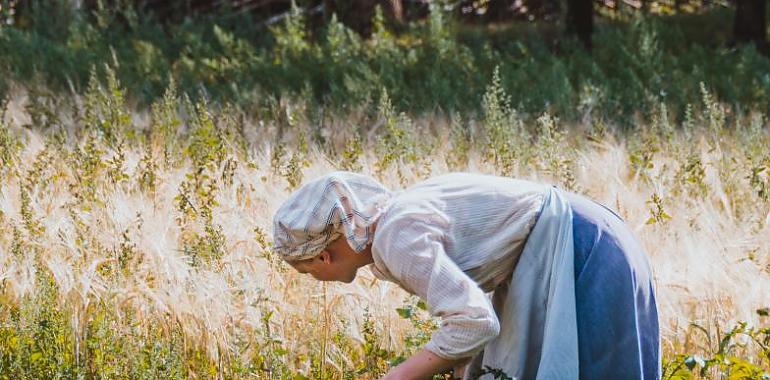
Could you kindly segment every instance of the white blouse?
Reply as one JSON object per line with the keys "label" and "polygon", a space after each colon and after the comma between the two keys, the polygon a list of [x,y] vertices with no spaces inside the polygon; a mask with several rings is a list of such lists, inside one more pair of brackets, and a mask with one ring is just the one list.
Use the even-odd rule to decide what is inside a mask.
{"label": "white blouse", "polygon": [[396,283],[425,301],[431,314],[442,318],[441,326],[432,336],[425,348],[443,358],[454,359],[470,357],[478,352],[500,332],[500,325],[492,305],[485,293],[491,291],[510,276],[522,251],[528,235],[537,220],[548,186],[526,181],[476,174],[454,173],[432,178],[394,194],[377,223],[372,246],[374,263],[370,266],[376,277]]}

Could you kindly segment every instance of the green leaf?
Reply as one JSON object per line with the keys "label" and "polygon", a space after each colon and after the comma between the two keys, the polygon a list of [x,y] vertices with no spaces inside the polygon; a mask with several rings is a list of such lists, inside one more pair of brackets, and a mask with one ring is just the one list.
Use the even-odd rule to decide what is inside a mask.
{"label": "green leaf", "polygon": [[399,355],[389,361],[389,365],[392,367],[394,367],[400,364],[406,360],[406,357],[402,355]]}
{"label": "green leaf", "polygon": [[405,319],[409,319],[412,315],[412,310],[408,308],[396,308],[396,310],[399,315],[400,316]]}

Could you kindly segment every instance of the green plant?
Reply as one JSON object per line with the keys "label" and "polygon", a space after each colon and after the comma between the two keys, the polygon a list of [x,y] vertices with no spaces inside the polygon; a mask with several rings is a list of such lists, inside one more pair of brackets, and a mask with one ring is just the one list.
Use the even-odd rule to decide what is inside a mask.
{"label": "green plant", "polygon": [[44,227],[37,219],[33,213],[31,205],[32,200],[29,193],[29,190],[22,185],[20,189],[21,205],[21,214],[24,227],[28,234],[28,236],[34,240],[40,238],[45,231]]}
{"label": "green plant", "polygon": [[0,378],[11,379],[20,378],[24,379],[43,378],[74,378],[83,373],[83,367],[77,362],[81,358],[74,349],[77,343],[68,329],[69,325],[66,312],[57,307],[57,289],[53,278],[41,267],[37,267],[35,293],[23,297],[18,307],[6,303],[0,304],[0,314],[5,322],[0,327]]}
{"label": "green plant", "polygon": [[309,164],[300,152],[293,152],[291,157],[285,168],[284,175],[286,177],[288,184],[287,190],[293,190],[297,188],[301,185],[303,177],[302,170],[303,166],[309,166]]}
{"label": "green plant", "polygon": [[700,88],[702,100],[704,108],[704,114],[706,118],[707,125],[715,134],[719,134],[723,129],[725,125],[726,117],[725,111],[722,105],[714,99],[714,97],[707,88],[705,82],[700,82]]}
{"label": "green plant", "polygon": [[210,111],[206,102],[202,100],[193,104],[189,97],[185,97],[186,108],[191,115],[190,120],[190,133],[188,145],[184,148],[183,152],[192,162],[193,166],[199,170],[213,171],[215,167],[218,167],[226,157],[226,145],[223,131],[215,125]]}
{"label": "green plant", "polygon": [[41,128],[45,130],[49,130],[61,124],[59,113],[56,110],[62,106],[62,100],[51,90],[41,86],[31,86],[29,89],[30,93],[29,102],[24,106],[30,118],[31,123],[26,126],[31,127]]}
{"label": "green plant", "polygon": [[114,147],[113,156],[109,159],[106,162],[107,175],[112,185],[116,186],[123,182],[127,181],[130,179],[124,168],[125,158],[124,145],[122,142],[118,142]]}
{"label": "green plant", "polygon": [[293,0],[292,2],[291,11],[288,17],[284,18],[284,22],[281,26],[272,28],[271,31],[276,41],[275,59],[280,63],[286,62],[287,59],[290,60],[311,47],[307,40],[307,36],[305,24],[305,18],[301,10]]}
{"label": "green plant", "polygon": [[492,375],[494,379],[499,380],[513,380],[513,379],[500,369],[493,368],[489,366],[484,366],[484,367],[480,373],[478,374],[479,376],[488,374]]}
{"label": "green plant", "polygon": [[150,194],[150,195],[154,195],[158,184],[158,166],[152,154],[152,149],[150,145],[146,145],[145,151],[140,160],[137,172],[138,181],[137,179],[138,186],[141,190]]}
{"label": "green plant", "polygon": [[764,201],[770,201],[770,157],[766,157],[763,159],[753,164],[750,170],[748,177],[750,185],[760,199]]}
{"label": "green plant", "polygon": [[108,144],[112,146],[118,143],[126,133],[133,136],[134,132],[131,128],[131,118],[125,104],[125,97],[115,71],[109,65],[105,65],[105,71],[108,85],[104,88],[98,78],[96,68],[92,68],[87,91],[84,96],[85,100],[84,120],[85,125],[98,131]]}
{"label": "green plant", "polygon": [[380,377],[387,372],[389,365],[396,365],[399,361],[392,361],[392,355],[386,350],[381,347],[380,337],[375,329],[374,322],[367,308],[365,307],[363,323],[361,327],[364,340],[363,347],[364,355],[364,359],[357,371],[358,375],[369,374]]}
{"label": "green plant", "polygon": [[82,147],[75,149],[71,158],[74,169],[75,182],[70,184],[70,189],[78,202],[87,210],[91,208],[93,204],[100,205],[103,201],[97,196],[102,183],[101,173],[105,170],[105,163],[103,160],[104,151],[100,146],[95,133],[89,132]]}
{"label": "green plant", "polygon": [[468,165],[469,159],[469,154],[473,146],[469,126],[464,124],[462,118],[459,116],[452,117],[450,133],[451,149],[451,154],[447,156],[447,165],[454,170],[462,170]]}
{"label": "green plant", "polygon": [[151,141],[151,145],[163,145],[164,162],[169,163],[170,158],[177,143],[177,131],[182,124],[182,121],[177,112],[178,100],[176,85],[172,77],[169,85],[161,98],[151,105],[150,137]]}
{"label": "green plant", "polygon": [[403,112],[397,115],[387,91],[383,88],[378,108],[378,115],[384,127],[384,131],[375,150],[379,158],[376,165],[378,175],[382,175],[387,170],[393,166],[397,166],[397,173],[402,184],[406,184],[406,179],[401,170],[401,166],[407,164],[419,166],[422,164],[420,152],[422,151],[422,146],[414,134],[415,127],[411,119]]}
{"label": "green plant", "polygon": [[19,151],[22,147],[21,143],[11,131],[7,123],[5,121],[8,101],[7,99],[2,102],[2,112],[0,112],[0,167],[2,174],[9,170],[18,156]]}
{"label": "green plant", "polygon": [[708,191],[708,186],[705,181],[706,171],[700,155],[698,152],[691,152],[680,165],[679,169],[675,175],[679,182],[685,189],[689,190],[690,194],[696,197],[701,197],[706,195]]}
{"label": "green plant", "polygon": [[[665,363],[662,378],[667,380],[692,379],[696,375],[702,378],[708,377],[734,379],[753,379],[764,380],[770,378],[768,367],[770,363],[770,327],[751,327],[745,322],[739,322],[723,334],[718,334],[715,338],[705,327],[695,324],[691,325],[697,330],[703,333],[710,345],[709,350],[705,355],[695,354],[680,354],[673,359]],[[740,356],[739,351],[745,349],[750,346],[754,346],[760,352],[756,360],[748,360]],[[766,309],[759,309],[757,314],[767,313]]]}
{"label": "green plant", "polygon": [[262,321],[263,325],[262,334],[263,344],[266,348],[258,359],[261,369],[269,375],[276,374],[280,375],[286,371],[284,357],[289,353],[282,345],[283,341],[277,335],[272,332],[271,322],[274,312],[265,310],[262,314]]}
{"label": "green plant", "polygon": [[435,319],[426,314],[427,308],[426,303],[414,297],[405,298],[403,307],[395,309],[400,317],[409,320],[415,330],[405,338],[407,353],[408,355],[423,347],[430,339],[432,333],[437,329],[439,325]]}
{"label": "green plant", "polygon": [[538,164],[540,165],[543,171],[559,181],[566,189],[573,191],[577,191],[579,187],[575,176],[574,159],[571,154],[562,149],[566,146],[564,132],[558,129],[558,120],[546,112],[537,119],[539,126],[537,140],[537,156],[539,160]]}
{"label": "green plant", "polygon": [[659,141],[657,135],[650,133],[645,133],[640,142],[638,142],[629,150],[629,160],[633,169],[636,174],[641,176],[644,180],[649,180],[649,173],[654,167],[654,163],[655,155],[660,152]]}
{"label": "green plant", "polygon": [[673,218],[665,211],[663,207],[663,200],[657,193],[653,193],[647,203],[651,206],[649,210],[650,216],[645,223],[649,225],[659,223],[663,223]]}
{"label": "green plant", "polygon": [[345,147],[341,154],[342,158],[339,165],[340,169],[348,171],[360,171],[363,167],[360,161],[360,157],[364,154],[363,148],[359,137],[355,135],[346,140]]}
{"label": "green plant", "polygon": [[529,138],[521,120],[511,105],[511,98],[502,87],[499,67],[496,67],[493,75],[492,82],[487,88],[482,100],[482,106],[484,114],[484,122],[487,141],[485,156],[488,161],[492,162],[501,170],[504,175],[512,176],[517,160],[521,160],[522,152],[521,147],[527,145]]}

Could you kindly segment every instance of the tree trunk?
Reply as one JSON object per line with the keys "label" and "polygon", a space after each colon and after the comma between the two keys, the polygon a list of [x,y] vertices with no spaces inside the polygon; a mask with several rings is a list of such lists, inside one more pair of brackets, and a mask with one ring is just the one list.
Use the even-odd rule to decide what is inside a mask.
{"label": "tree trunk", "polygon": [[490,0],[488,4],[486,19],[488,21],[497,22],[505,20],[510,17],[510,13],[509,9],[511,5],[509,0]]}
{"label": "tree trunk", "polygon": [[568,0],[567,5],[566,30],[568,34],[576,36],[589,51],[593,45],[591,40],[593,28],[593,0]]}
{"label": "tree trunk", "polygon": [[736,0],[736,10],[734,22],[734,41],[738,44],[743,44],[754,43],[759,50],[766,51],[767,46],[766,35],[766,0]]}
{"label": "tree trunk", "polygon": [[326,8],[325,11],[329,16],[334,12],[337,16],[338,20],[364,37],[370,36],[372,32],[372,20],[374,16],[376,6],[380,5],[386,18],[397,21],[401,21],[403,14],[402,0],[358,0],[354,1],[342,0],[323,0]]}

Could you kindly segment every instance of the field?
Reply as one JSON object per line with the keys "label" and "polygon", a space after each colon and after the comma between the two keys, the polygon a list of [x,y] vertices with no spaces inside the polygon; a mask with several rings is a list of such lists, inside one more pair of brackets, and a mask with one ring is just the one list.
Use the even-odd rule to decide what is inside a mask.
{"label": "field", "polygon": [[[509,77],[522,70],[536,70],[542,56],[515,70],[489,57],[490,72],[471,72],[484,81],[474,96],[457,95],[458,89],[440,87],[445,79],[474,65],[462,62],[421,82],[428,90],[409,95],[408,73],[393,72],[392,82],[367,82],[364,90],[342,73],[356,64],[376,66],[396,51],[413,42],[374,36],[394,44],[361,46],[360,62],[342,63],[312,74],[345,84],[323,104],[317,95],[324,86],[287,84],[312,68],[290,49],[303,45],[304,34],[293,40],[291,20],[275,31],[275,56],[295,62],[274,63],[279,88],[232,94],[192,90],[186,83],[166,82],[156,95],[133,92],[143,86],[138,77],[122,83],[120,69],[138,63],[120,52],[94,58],[102,64],[72,69],[70,89],[26,75],[22,58],[46,51],[42,39],[0,28],[0,46],[37,43],[43,47],[0,58],[0,67],[11,79],[0,86],[6,96],[0,110],[0,379],[374,379],[421,347],[439,323],[426,314],[422,304],[392,284],[377,281],[366,269],[352,285],[322,284],[294,271],[271,253],[272,214],[289,193],[304,182],[334,169],[353,170],[373,176],[395,190],[429,177],[453,171],[473,171],[547,182],[590,196],[619,212],[648,251],[654,271],[660,315],[664,379],[769,379],[770,373],[770,133],[768,129],[768,60],[749,50],[739,52],[746,66],[731,72],[725,66],[731,57],[718,57],[702,66],[724,76],[671,70],[671,84],[654,69],[632,75],[638,88],[624,89],[623,76],[582,86],[569,86],[570,68],[582,65],[579,53],[567,65],[554,58],[550,78],[564,78],[569,96],[551,101],[554,82],[531,84],[530,104],[527,100],[528,79]],[[708,53],[688,51],[670,62],[654,40],[646,57],[663,71]],[[211,68],[213,75],[250,76],[227,65]],[[680,87],[667,98],[649,93],[654,85]],[[641,39],[658,34],[642,23],[634,25]],[[428,95],[435,89],[440,107],[431,108]],[[425,41],[431,50],[452,38]],[[409,64],[393,59],[385,71]],[[42,62],[38,70],[54,70],[55,64]],[[235,38],[232,49],[247,51]],[[427,27],[429,37],[445,33]],[[88,74],[78,85],[78,70]],[[154,74],[169,66],[151,66]],[[609,49],[624,50],[623,42]]]}
{"label": "field", "polygon": [[[620,211],[650,254],[656,278],[667,375],[708,366],[705,375],[768,371],[768,307],[770,303],[770,191],[767,122],[762,113],[736,114],[718,103],[703,86],[703,101],[677,126],[668,118],[665,107],[636,134],[622,135],[599,123],[564,125],[553,115],[543,114],[532,124],[523,122],[506,102],[506,94],[493,80],[486,92],[481,120],[426,116],[415,120],[394,111],[385,91],[372,119],[363,111],[326,119],[318,129],[305,117],[302,100],[281,103],[272,113],[288,119],[292,128],[278,145],[268,137],[280,132],[280,120],[252,120],[233,107],[216,107],[175,94],[173,88],[146,113],[127,109],[119,85],[109,73],[104,84],[95,79],[87,93],[73,98],[67,108],[43,112],[29,107],[25,93],[10,98],[0,136],[2,158],[0,269],[3,290],[0,365],[6,378],[142,378],[146,377],[261,378],[373,378],[427,339],[434,323],[402,290],[376,280],[366,270],[353,285],[320,284],[297,274],[270,253],[271,214],[284,198],[305,180],[337,168],[372,174],[396,190],[432,175],[464,169],[545,181],[587,194]],[[379,135],[359,136],[350,125],[376,122]],[[63,126],[43,132],[33,123],[51,122]],[[77,128],[70,115],[78,115],[89,128]]]}

